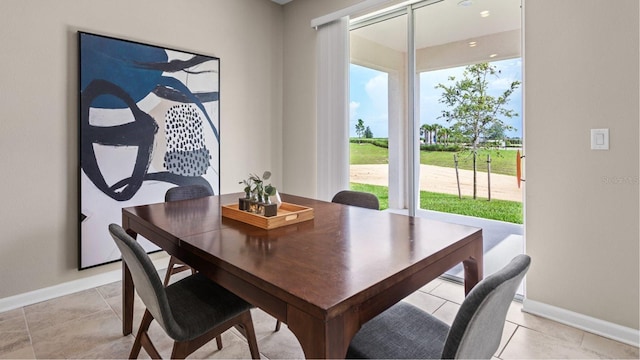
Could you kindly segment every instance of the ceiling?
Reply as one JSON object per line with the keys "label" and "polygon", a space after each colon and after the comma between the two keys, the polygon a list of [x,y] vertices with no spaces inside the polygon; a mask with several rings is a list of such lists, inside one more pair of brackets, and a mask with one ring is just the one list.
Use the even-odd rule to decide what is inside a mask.
{"label": "ceiling", "polygon": [[[416,30],[415,35],[415,44],[418,49],[462,41],[469,41],[485,36],[513,30],[519,30],[521,26],[521,0],[443,0],[443,1],[417,9],[415,13]],[[398,51],[406,52],[406,15],[398,17],[353,31],[357,35]],[[286,4],[294,0],[270,0],[281,5]],[[488,16],[481,16],[484,11],[488,11]],[[417,0],[404,2],[416,4]]]}
{"label": "ceiling", "polygon": [[[422,48],[451,43],[464,40],[471,41],[475,38],[521,28],[521,15],[520,0],[444,0],[444,1],[420,8],[415,13],[416,32],[415,36],[416,48]],[[406,51],[406,15],[355,30],[357,35],[399,51]],[[488,11],[489,15],[485,17],[481,16],[482,11]]]}

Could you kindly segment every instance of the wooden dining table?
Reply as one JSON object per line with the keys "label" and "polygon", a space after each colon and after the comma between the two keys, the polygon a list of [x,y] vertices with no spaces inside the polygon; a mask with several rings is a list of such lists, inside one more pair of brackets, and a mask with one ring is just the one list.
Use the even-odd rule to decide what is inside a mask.
{"label": "wooden dining table", "polygon": [[[482,229],[398,214],[355,207],[284,194],[281,200],[315,209],[313,219],[268,230],[222,216],[221,206],[238,203],[239,193],[197,199],[129,207],[122,210],[122,226],[129,234],[142,236],[239,296],[286,324],[297,338],[307,358],[344,358],[350,341],[363,324],[461,262],[464,266],[465,292],[470,291],[483,277],[483,258]],[[129,270],[123,261],[123,334],[132,332],[134,288]]]}

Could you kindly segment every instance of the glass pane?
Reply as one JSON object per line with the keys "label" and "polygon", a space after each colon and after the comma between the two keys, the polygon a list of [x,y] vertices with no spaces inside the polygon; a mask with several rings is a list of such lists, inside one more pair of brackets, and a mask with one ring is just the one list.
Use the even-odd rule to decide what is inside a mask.
{"label": "glass pane", "polygon": [[[420,182],[420,208],[454,212],[459,210],[435,207],[433,203],[443,201],[444,197],[436,194],[476,198],[508,200],[522,203],[522,194],[515,179],[516,161],[515,151],[506,145],[520,146],[522,137],[521,102],[521,90],[519,84],[508,97],[508,102],[502,108],[512,110],[511,116],[506,116],[498,111],[489,122],[473,114],[480,104],[474,101],[488,95],[497,100],[515,82],[521,83],[520,36],[520,5],[518,1],[506,0],[498,0],[486,3],[470,2],[442,2],[420,8],[415,11],[416,68],[419,78],[419,109],[421,149]],[[511,214],[498,220],[511,221],[522,221],[521,205],[515,206],[517,214]],[[474,149],[486,146],[500,148],[500,152],[479,150],[476,154],[476,170],[474,181],[473,158]],[[488,66],[474,75],[468,66],[485,62]],[[483,217],[484,213],[474,213],[476,206],[470,206],[467,215]],[[470,81],[471,86],[467,88],[458,82],[465,79]],[[457,92],[459,96],[446,96],[447,89]],[[481,125],[474,127],[483,131],[469,132],[473,125]],[[467,105],[467,111],[459,112],[463,107]],[[466,103],[459,101],[464,97]]]}
{"label": "glass pane", "polygon": [[405,169],[401,155],[405,146],[406,130],[406,74],[407,23],[405,14],[352,30],[350,34],[351,54],[350,77],[350,121],[349,126],[351,139],[350,172],[351,189],[375,193],[380,201],[381,209],[399,206],[403,201],[402,193]]}
{"label": "glass pane", "polygon": [[[415,10],[416,68],[418,79],[418,110],[421,127],[420,176],[420,215],[455,223],[460,223],[483,228],[485,276],[494,272],[523,250],[523,232],[522,193],[516,177],[516,160],[522,137],[522,64],[520,56],[521,16],[520,2],[511,0],[483,1],[445,1]],[[462,278],[463,266],[456,266],[444,275],[450,278]],[[500,102],[500,97],[505,97],[505,103]]]}

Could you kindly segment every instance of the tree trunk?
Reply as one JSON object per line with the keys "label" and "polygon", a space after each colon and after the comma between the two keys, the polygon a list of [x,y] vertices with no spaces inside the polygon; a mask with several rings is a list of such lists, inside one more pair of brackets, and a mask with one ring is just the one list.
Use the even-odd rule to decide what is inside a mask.
{"label": "tree trunk", "polygon": [[487,187],[488,201],[491,201],[491,159],[490,154],[487,154],[487,173],[488,179],[487,177],[488,183]]}
{"label": "tree trunk", "polygon": [[477,199],[477,151],[474,151],[473,154],[473,198],[474,200]]}
{"label": "tree trunk", "polygon": [[458,163],[458,161],[457,154],[454,154],[454,160],[456,176],[457,186],[458,191],[459,199],[461,199],[461,192],[459,176]]}

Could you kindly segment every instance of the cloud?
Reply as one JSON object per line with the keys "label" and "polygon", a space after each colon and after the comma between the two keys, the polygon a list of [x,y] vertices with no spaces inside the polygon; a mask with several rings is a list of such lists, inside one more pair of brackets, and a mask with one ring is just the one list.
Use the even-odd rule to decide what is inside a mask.
{"label": "cloud", "polygon": [[357,116],[358,110],[361,104],[360,103],[355,101],[351,101],[349,105],[349,119],[355,119]]}
{"label": "cloud", "polygon": [[385,73],[381,73],[368,80],[365,86],[365,91],[367,95],[371,100],[374,107],[379,111],[383,111],[386,113],[388,105],[388,75]]}

